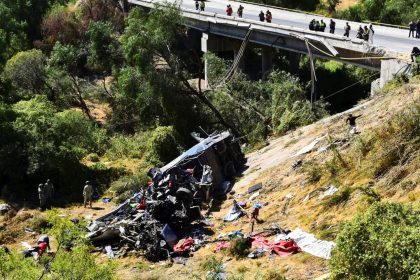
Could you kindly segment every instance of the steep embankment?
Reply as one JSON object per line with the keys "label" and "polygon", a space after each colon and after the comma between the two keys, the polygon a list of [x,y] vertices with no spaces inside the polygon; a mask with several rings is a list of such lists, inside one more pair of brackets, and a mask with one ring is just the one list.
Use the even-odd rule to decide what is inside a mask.
{"label": "steep embankment", "polygon": [[[264,148],[248,155],[248,168],[234,186],[235,193],[222,203],[220,210],[213,213],[215,237],[233,230],[242,229],[244,233],[249,231],[248,219],[243,217],[233,223],[224,223],[222,219],[231,207],[235,198],[239,201],[246,200],[250,195],[241,195],[253,184],[261,182],[263,186],[259,196],[253,201],[265,204],[260,213],[263,222],[255,226],[257,232],[275,223],[284,228],[294,229],[298,227],[323,239],[334,240],[343,222],[352,218],[358,212],[362,211],[375,201],[399,201],[412,204],[418,207],[420,158],[418,148],[419,105],[420,97],[420,80],[417,78],[407,84],[392,83],[380,94],[350,110],[324,119],[318,122],[273,140]],[[268,271],[274,270],[283,272],[288,279],[313,279],[328,272],[328,261],[304,253],[300,253],[283,258],[279,257],[272,259],[267,256],[254,260],[245,258],[238,260],[219,253],[226,265],[226,271],[246,279],[264,279]],[[179,279],[197,279],[195,275],[204,276],[206,272],[199,266],[214,254],[215,244],[210,244],[196,252],[185,266],[177,264],[153,265],[127,259],[121,261],[125,265],[120,270],[120,274],[125,277],[140,276],[141,279],[169,279],[175,277]],[[347,127],[344,120],[349,112],[363,116],[357,121],[360,134],[347,138]],[[301,149],[316,140],[320,140],[311,152],[300,156],[293,156]],[[333,184],[339,191],[334,194],[321,199],[320,195]],[[294,169],[291,164],[298,159],[302,159],[303,165]],[[286,196],[292,197],[289,202]]]}

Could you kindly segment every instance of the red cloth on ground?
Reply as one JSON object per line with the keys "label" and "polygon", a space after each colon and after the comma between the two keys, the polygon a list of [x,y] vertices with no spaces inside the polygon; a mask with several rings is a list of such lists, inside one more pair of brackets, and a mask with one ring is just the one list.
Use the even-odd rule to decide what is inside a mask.
{"label": "red cloth on ground", "polygon": [[230,247],[230,242],[226,241],[222,241],[217,243],[216,244],[215,252],[217,253],[221,252],[222,249]]}
{"label": "red cloth on ground", "polygon": [[142,199],[138,205],[137,204],[136,209],[140,210],[144,210],[146,208],[146,204],[144,199]]}
{"label": "red cloth on ground", "polygon": [[277,254],[281,256],[287,256],[296,252],[300,252],[301,250],[299,246],[292,240],[281,240],[277,242],[271,242],[266,239],[262,236],[256,236],[252,237],[252,247],[261,248],[261,247],[267,250],[271,250],[275,252]]}
{"label": "red cloth on ground", "polygon": [[186,250],[190,249],[191,246],[194,245],[194,241],[191,237],[186,239],[181,239],[173,248],[174,251],[177,252],[182,252]]}

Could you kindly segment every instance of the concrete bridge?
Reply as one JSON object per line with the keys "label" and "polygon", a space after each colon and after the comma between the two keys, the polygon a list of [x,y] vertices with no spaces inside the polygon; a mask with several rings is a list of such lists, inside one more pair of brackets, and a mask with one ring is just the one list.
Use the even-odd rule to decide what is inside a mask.
{"label": "concrete bridge", "polygon": [[[408,65],[400,60],[401,56],[406,58],[413,45],[420,41],[416,39],[408,39],[405,30],[389,27],[375,26],[374,44],[370,44],[360,39],[356,39],[354,34],[360,24],[355,22],[349,22],[352,29],[350,38],[344,37],[340,26],[346,24],[340,20],[336,20],[337,24],[336,34],[330,34],[327,27],[326,32],[316,32],[302,27],[307,26],[311,18],[320,19],[322,17],[287,11],[280,9],[270,9],[273,15],[273,23],[260,22],[257,17],[259,11],[267,7],[251,4],[242,4],[245,8],[243,18],[228,16],[223,12],[227,2],[216,0],[206,3],[206,12],[198,12],[193,8],[194,0],[188,0],[180,3],[182,14],[188,27],[202,32],[201,48],[204,52],[209,51],[215,52],[228,51],[237,52],[239,48],[238,41],[244,39],[250,27],[253,31],[248,42],[262,48],[262,73],[271,67],[272,51],[276,48],[296,53],[305,54],[311,53],[315,57],[342,62],[373,70],[384,72],[388,78],[393,76],[397,71],[403,72],[408,70]],[[165,3],[159,0],[127,0],[132,4],[150,8],[156,3]],[[229,2],[235,7],[241,2]],[[380,46],[376,43],[386,44],[386,47]],[[246,14],[250,10],[253,14]],[[382,85],[387,81],[381,81]]]}

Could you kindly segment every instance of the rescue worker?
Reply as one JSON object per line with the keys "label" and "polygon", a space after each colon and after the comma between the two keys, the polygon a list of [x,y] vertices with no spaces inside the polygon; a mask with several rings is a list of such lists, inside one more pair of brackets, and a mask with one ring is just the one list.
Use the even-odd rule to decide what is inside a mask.
{"label": "rescue worker", "polygon": [[226,12],[228,16],[231,16],[233,12],[233,10],[230,4],[228,4],[227,7]]}
{"label": "rescue worker", "polygon": [[369,44],[373,44],[373,37],[374,33],[375,33],[373,29],[373,25],[371,24],[370,24],[369,29],[369,33],[368,35],[369,37],[368,41],[369,39]]}
{"label": "rescue worker", "polygon": [[89,202],[89,207],[92,208],[92,203],[93,187],[89,181],[86,181],[86,185],[85,185],[83,190],[84,204],[84,208],[86,208],[86,206]]}
{"label": "rescue worker", "polygon": [[414,39],[415,36],[415,33],[414,32],[416,28],[416,23],[413,21],[412,20],[409,24],[409,37],[408,35],[409,39],[411,35]]}
{"label": "rescue worker", "polygon": [[41,210],[45,209],[46,203],[46,196],[44,184],[39,184],[38,187],[38,193],[40,204],[40,208]]}
{"label": "rescue worker", "polygon": [[324,32],[326,27],[326,23],[321,19],[320,26],[319,28],[321,32]]}
{"label": "rescue worker", "polygon": [[44,243],[46,244],[47,252],[50,252],[51,250],[49,237],[46,235],[41,235],[37,241],[37,245],[42,244],[40,243]]}
{"label": "rescue worker", "polygon": [[362,116],[363,115],[354,116],[350,113],[347,118],[346,120],[346,124],[348,123],[349,125],[347,134],[357,134],[358,132],[357,133],[356,123],[356,119]]}
{"label": "rescue worker", "polygon": [[50,179],[47,179],[47,181],[44,185],[44,187],[46,195],[46,205],[47,207],[50,206],[52,201],[53,201],[54,195],[54,187]]}
{"label": "rescue worker", "polygon": [[349,37],[350,32],[351,28],[349,24],[348,23],[347,21],[344,30],[345,28],[345,31],[344,36]]}
{"label": "rescue worker", "polygon": [[241,18],[242,18],[243,14],[244,7],[241,5],[240,5],[237,11],[238,16]]}
{"label": "rescue worker", "polygon": [[261,9],[259,16],[260,21],[263,22],[265,21],[265,15],[263,11]]}
{"label": "rescue worker", "polygon": [[329,27],[330,29],[330,33],[333,34],[335,33],[336,22],[332,19],[330,21]]}
{"label": "rescue worker", "polygon": [[270,11],[268,9],[266,13],[266,18],[265,18],[267,23],[271,23],[272,21],[272,15]]}
{"label": "rescue worker", "polygon": [[201,0],[200,5],[200,11],[204,11],[205,9],[205,4],[204,0]]}
{"label": "rescue worker", "polygon": [[199,4],[198,0],[195,0],[195,7],[198,12],[199,8],[200,4]]}

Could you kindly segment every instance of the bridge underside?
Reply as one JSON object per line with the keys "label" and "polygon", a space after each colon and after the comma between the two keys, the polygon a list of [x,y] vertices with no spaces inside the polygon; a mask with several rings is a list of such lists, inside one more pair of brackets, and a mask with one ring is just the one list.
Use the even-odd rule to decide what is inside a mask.
{"label": "bridge underside", "polygon": [[[322,52],[313,47],[311,49],[313,56],[324,59],[338,61],[344,63],[351,64],[372,70],[380,71],[381,65],[381,59],[366,59],[354,60],[354,58],[369,57],[381,57],[382,53],[369,52],[365,52],[364,44],[360,44],[359,50],[346,48],[349,42],[344,41],[341,47],[336,44],[333,47],[327,39],[320,40],[315,37],[307,36],[303,37],[300,33],[286,32],[278,30],[274,33],[269,31],[256,29],[251,35],[249,42],[259,45],[268,47],[277,48],[293,52],[304,54],[308,54],[308,50],[305,43],[304,38],[308,39],[310,43],[319,48]],[[187,27],[209,34],[217,35],[223,37],[241,40],[244,38],[249,28],[249,25],[235,25],[208,22],[187,18],[186,23]],[[338,51],[333,55],[327,45]],[[348,60],[342,58],[349,58]]]}

